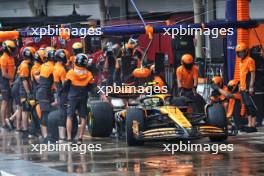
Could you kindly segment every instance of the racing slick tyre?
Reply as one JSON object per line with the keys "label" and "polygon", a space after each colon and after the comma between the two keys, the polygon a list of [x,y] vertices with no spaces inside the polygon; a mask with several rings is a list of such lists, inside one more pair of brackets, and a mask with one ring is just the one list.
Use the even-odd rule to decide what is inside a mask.
{"label": "racing slick tyre", "polygon": [[206,122],[208,125],[212,125],[223,129],[224,130],[224,134],[219,136],[212,136],[208,138],[213,142],[223,141],[227,139],[228,135],[227,124],[226,113],[224,108],[221,103],[215,103],[207,107],[206,112],[207,110],[207,115]]}
{"label": "racing slick tyre", "polygon": [[88,130],[91,136],[94,137],[109,137],[112,132],[114,125],[113,109],[109,103],[105,102],[101,102],[97,103],[91,104],[90,111],[88,118]]}
{"label": "racing slick tyre", "polygon": [[56,111],[53,111],[49,113],[48,118],[48,122],[47,126],[48,130],[48,139],[53,142],[57,141],[59,138],[58,126],[60,118],[60,113],[57,109]]}
{"label": "racing slick tyre", "polygon": [[140,141],[136,139],[133,133],[133,121],[139,122],[138,123],[138,130],[140,131],[144,131],[144,120],[145,116],[143,111],[140,109],[134,108],[132,108],[127,110],[126,121],[126,139],[128,146],[136,146],[143,145],[144,143],[144,141]]}
{"label": "racing slick tyre", "polygon": [[[53,110],[55,111],[51,111],[48,116],[48,125],[47,123],[48,131],[48,137],[50,141],[54,142],[59,140],[59,132],[58,127],[60,123],[60,121],[64,118],[62,117],[63,113],[61,110]],[[78,120],[76,116],[74,116],[72,120],[72,138],[76,138],[74,137],[77,135],[78,129]]]}

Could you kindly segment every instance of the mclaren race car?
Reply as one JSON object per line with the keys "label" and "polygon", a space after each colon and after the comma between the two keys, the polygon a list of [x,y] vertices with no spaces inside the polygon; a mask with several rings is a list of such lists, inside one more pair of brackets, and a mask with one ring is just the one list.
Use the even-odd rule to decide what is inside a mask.
{"label": "mclaren race car", "polygon": [[[129,104],[127,109],[114,113],[110,104],[103,102],[95,104],[91,106],[91,112],[89,116],[88,125],[91,135],[95,137],[104,137],[110,135],[115,124],[116,124],[115,129],[119,134],[123,132],[125,133],[127,143],[129,146],[140,145],[144,144],[145,141],[152,140],[187,139],[191,139],[205,137],[209,137],[211,141],[222,141],[227,139],[228,135],[227,122],[225,110],[220,101],[212,104],[205,106],[205,102],[199,102],[200,107],[205,107],[202,113],[193,109],[194,100],[184,97],[173,98],[172,96],[163,94],[158,95],[155,95],[138,98],[137,102],[133,102]],[[114,114],[114,119],[112,115],[112,114]]]}

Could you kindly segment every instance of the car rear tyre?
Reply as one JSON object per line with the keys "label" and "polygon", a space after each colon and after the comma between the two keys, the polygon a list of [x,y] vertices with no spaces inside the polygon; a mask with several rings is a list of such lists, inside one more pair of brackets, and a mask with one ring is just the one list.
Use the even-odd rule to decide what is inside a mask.
{"label": "car rear tyre", "polygon": [[139,146],[144,144],[144,141],[137,140],[134,135],[132,125],[133,127],[133,121],[136,121],[139,125],[138,129],[139,131],[143,131],[144,129],[144,120],[145,116],[143,111],[141,109],[133,108],[132,108],[127,110],[126,121],[126,139],[128,146]]}
{"label": "car rear tyre", "polygon": [[228,135],[227,124],[226,113],[224,108],[221,103],[213,103],[215,104],[211,105],[206,109],[207,113],[207,117],[206,121],[208,125],[212,125],[223,129],[225,133],[224,135],[216,136],[212,136],[208,138],[213,142],[223,141],[227,139]]}
{"label": "car rear tyre", "polygon": [[91,110],[88,117],[88,130],[91,136],[94,137],[109,137],[112,132],[114,126],[113,109],[109,103],[104,102],[101,102],[97,103],[91,104]]}

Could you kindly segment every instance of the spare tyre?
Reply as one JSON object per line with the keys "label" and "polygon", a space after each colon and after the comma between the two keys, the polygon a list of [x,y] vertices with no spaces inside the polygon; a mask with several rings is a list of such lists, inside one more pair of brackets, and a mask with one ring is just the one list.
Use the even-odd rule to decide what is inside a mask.
{"label": "spare tyre", "polygon": [[114,125],[114,116],[113,109],[109,103],[105,102],[99,102],[91,104],[90,111],[88,118],[88,130],[91,136],[94,137],[109,137],[112,132]]}
{"label": "spare tyre", "polygon": [[[63,120],[63,118],[66,122],[66,117],[62,117],[65,116],[65,115],[62,110],[58,110],[51,111],[48,116],[48,122],[47,126],[48,130],[48,136],[49,140],[54,141],[54,142],[59,140],[59,131],[58,128],[60,123],[61,125],[61,120]],[[72,121],[72,138],[75,138],[76,134],[77,136],[78,128],[78,120],[76,116],[77,115],[74,115]]]}

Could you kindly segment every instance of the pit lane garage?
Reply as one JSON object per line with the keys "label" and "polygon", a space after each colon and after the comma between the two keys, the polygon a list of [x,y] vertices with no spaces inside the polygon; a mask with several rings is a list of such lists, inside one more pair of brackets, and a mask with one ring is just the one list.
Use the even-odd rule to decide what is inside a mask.
{"label": "pit lane garage", "polygon": [[[84,52],[90,54],[94,57],[92,63],[100,65],[100,59],[104,58],[104,51],[93,52],[100,48],[101,39],[109,38],[114,41],[124,41],[132,35],[138,35],[140,45],[146,50],[144,56],[156,61],[156,65],[162,65],[157,69],[164,70],[167,74],[165,76],[170,88],[174,88],[174,71],[182,54],[189,52],[196,55],[197,61],[202,60],[204,68],[202,73],[204,77],[197,90],[203,97],[198,94],[193,98],[177,97],[169,94],[145,96],[139,95],[120,95],[111,95],[108,102],[94,101],[90,99],[87,105],[90,109],[87,119],[87,130],[79,151],[58,151],[46,152],[32,151],[31,145],[36,146],[41,144],[40,140],[36,137],[25,140],[16,132],[0,129],[0,175],[6,176],[19,175],[160,175],[263,175],[263,147],[264,141],[263,134],[263,127],[258,127],[259,132],[253,133],[238,132],[236,128],[230,128],[224,107],[217,101],[206,106],[204,98],[208,98],[210,91],[208,80],[214,75],[215,69],[227,80],[239,78],[239,63],[234,50],[236,42],[246,41],[253,49],[257,43],[260,50],[256,52],[258,56],[262,48],[263,25],[261,20],[249,20],[249,10],[254,14],[250,17],[256,18],[256,14],[262,14],[262,1],[233,0],[200,1],[200,5],[204,4],[203,8],[197,7],[197,0],[190,9],[191,0],[179,1],[135,1],[138,6],[127,1],[105,0],[106,4],[102,6],[103,1],[89,1],[77,0],[72,3],[68,1],[48,0],[28,1],[30,10],[25,8],[24,2],[15,0],[8,2],[0,1],[0,29],[16,31],[0,32],[0,40],[7,40],[9,32],[15,35],[10,39],[18,39],[18,43],[32,43],[38,47],[44,43],[52,44],[59,48],[63,47],[68,48],[75,41],[81,41],[85,46]],[[186,37],[181,37],[174,40],[157,33],[169,28],[179,28],[177,20],[189,23],[191,28],[207,28],[234,27],[237,35],[231,36],[223,35],[220,42],[206,37],[204,42],[206,46],[202,48],[203,43],[200,38]],[[37,37],[32,36],[31,26],[45,26],[49,24],[74,27],[78,27],[102,25],[102,30],[105,35],[101,38],[94,36],[82,39],[71,36],[45,36],[42,41]],[[56,143],[59,139],[59,132],[58,128],[63,113],[56,109],[49,114],[48,128],[50,143]],[[211,146],[210,150],[191,151],[176,151],[174,146],[193,144],[206,145]],[[38,111],[38,102],[28,102],[32,109],[30,121],[34,125],[39,126],[38,121],[41,116]],[[207,60],[223,49],[222,64],[214,63]],[[78,133],[78,113],[73,119],[72,138],[76,137]],[[96,18],[98,7],[102,10],[102,23],[93,19],[86,21],[88,17]],[[120,11],[128,19],[117,21],[113,15]],[[257,84],[262,86],[263,71],[259,70],[257,78]],[[263,101],[263,91],[256,88],[256,97]],[[72,16],[57,16],[69,11],[73,5]],[[101,145],[101,151],[95,151],[87,147]],[[198,48],[206,54],[206,59],[200,58],[201,54],[194,49]],[[20,16],[29,11],[37,17],[27,17]],[[205,14],[207,20],[203,22],[196,14]],[[226,2],[226,20],[221,10]],[[96,74],[99,84],[104,75]],[[221,150],[226,146],[232,146],[230,150]],[[262,64],[256,64],[258,71]],[[77,15],[78,11],[87,15]],[[152,11],[149,14],[142,11]],[[132,16],[139,16],[138,20]],[[20,17],[8,17],[15,15]],[[47,17],[51,14],[55,17]],[[206,8],[204,12],[199,11]],[[12,5],[17,7],[12,9]],[[236,110],[236,114],[241,113]],[[105,14],[102,9],[106,10]],[[160,12],[162,8],[164,12]]]}

